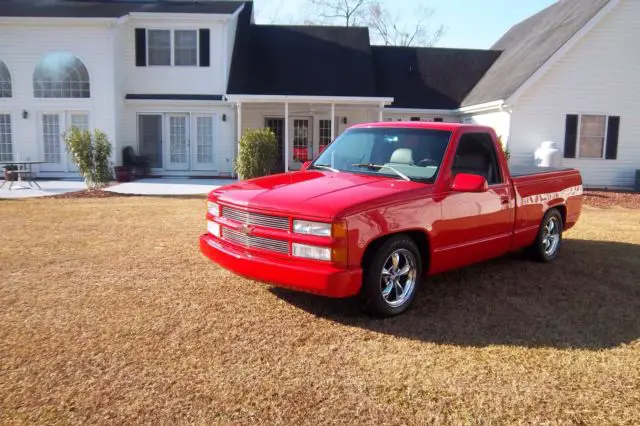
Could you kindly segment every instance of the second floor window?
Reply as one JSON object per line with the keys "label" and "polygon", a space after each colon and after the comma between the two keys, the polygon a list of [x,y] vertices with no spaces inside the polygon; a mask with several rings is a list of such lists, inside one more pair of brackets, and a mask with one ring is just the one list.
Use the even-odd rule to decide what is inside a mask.
{"label": "second floor window", "polygon": [[198,66],[198,32],[194,30],[148,30],[148,64],[151,66]]}

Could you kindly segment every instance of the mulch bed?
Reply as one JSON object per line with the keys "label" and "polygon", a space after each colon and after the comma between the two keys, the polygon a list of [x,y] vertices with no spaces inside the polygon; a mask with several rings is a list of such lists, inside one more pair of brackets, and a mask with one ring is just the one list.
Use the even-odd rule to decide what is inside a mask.
{"label": "mulch bed", "polygon": [[85,190],[55,195],[50,198],[68,199],[79,198],[102,198],[125,197],[132,196],[132,194],[122,194],[101,190]]}
{"label": "mulch bed", "polygon": [[632,209],[640,209],[640,193],[628,192],[598,191],[585,191],[585,196],[584,203],[589,206],[593,207],[602,208],[620,207]]}

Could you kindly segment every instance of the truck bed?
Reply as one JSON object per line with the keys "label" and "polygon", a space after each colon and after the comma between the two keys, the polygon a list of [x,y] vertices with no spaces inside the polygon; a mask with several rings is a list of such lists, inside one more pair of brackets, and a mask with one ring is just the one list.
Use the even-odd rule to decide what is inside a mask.
{"label": "truck bed", "polygon": [[510,166],[509,168],[512,177],[521,177],[534,175],[539,174],[556,172],[563,171],[568,171],[573,169],[565,167],[548,167],[526,166]]}

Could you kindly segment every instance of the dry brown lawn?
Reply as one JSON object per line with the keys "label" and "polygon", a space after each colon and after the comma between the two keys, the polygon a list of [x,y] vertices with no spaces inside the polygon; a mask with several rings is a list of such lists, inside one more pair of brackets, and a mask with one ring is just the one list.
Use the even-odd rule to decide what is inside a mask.
{"label": "dry brown lawn", "polygon": [[374,320],[360,314],[354,301],[334,301],[275,289],[236,277],[200,256],[196,239],[204,228],[202,199],[135,198],[0,201],[0,423],[77,423],[324,424],[640,424],[640,210],[587,208],[579,226],[568,234],[560,260],[550,266],[531,263],[516,255],[439,277],[424,286],[410,312],[393,320]]}

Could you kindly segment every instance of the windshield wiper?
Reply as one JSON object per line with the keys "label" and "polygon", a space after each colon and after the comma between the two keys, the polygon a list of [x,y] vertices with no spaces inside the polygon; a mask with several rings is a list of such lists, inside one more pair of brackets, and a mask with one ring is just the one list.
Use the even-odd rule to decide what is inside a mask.
{"label": "windshield wiper", "polygon": [[329,170],[336,173],[340,173],[340,171],[339,170],[334,168],[329,165],[323,164],[315,164],[311,167],[316,168],[317,168]]}
{"label": "windshield wiper", "polygon": [[377,169],[379,170],[383,169],[387,169],[391,170],[397,174],[398,176],[407,181],[411,181],[411,178],[394,168],[390,166],[384,165],[377,165],[370,163],[366,164],[353,164],[353,167],[367,168],[373,170]]}

